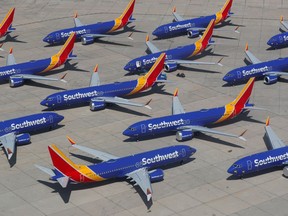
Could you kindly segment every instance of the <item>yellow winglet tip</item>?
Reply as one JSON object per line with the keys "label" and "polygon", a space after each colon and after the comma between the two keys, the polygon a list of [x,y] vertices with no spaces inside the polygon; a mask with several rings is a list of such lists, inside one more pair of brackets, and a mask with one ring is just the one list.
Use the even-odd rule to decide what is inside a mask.
{"label": "yellow winglet tip", "polygon": [[0,43],[0,49],[2,47],[4,43]]}
{"label": "yellow winglet tip", "polygon": [[96,67],[95,65],[94,69],[95,74],[98,70],[98,64],[96,64]]}
{"label": "yellow winglet tip", "polygon": [[76,10],[74,13],[74,18],[77,18],[78,16],[78,12]]}
{"label": "yellow winglet tip", "polygon": [[248,43],[246,43],[245,50],[246,52],[248,49]]}
{"label": "yellow winglet tip", "polygon": [[282,14],[280,17],[280,21],[283,21],[284,19]]}
{"label": "yellow winglet tip", "polygon": [[146,38],[146,42],[149,41],[149,35],[147,35]]}
{"label": "yellow winglet tip", "polygon": [[9,54],[12,54],[13,50],[13,47],[11,47],[9,51]]}
{"label": "yellow winglet tip", "polygon": [[266,126],[269,126],[270,122],[270,117],[268,116],[266,120],[266,124],[265,122]]}
{"label": "yellow winglet tip", "polygon": [[177,88],[176,88],[173,95],[174,97],[178,96],[179,89]]}
{"label": "yellow winglet tip", "polygon": [[176,11],[176,6],[174,6],[172,10],[175,14]]}
{"label": "yellow winglet tip", "polygon": [[72,145],[76,144],[76,143],[73,139],[68,136],[66,136],[68,140],[71,144]]}

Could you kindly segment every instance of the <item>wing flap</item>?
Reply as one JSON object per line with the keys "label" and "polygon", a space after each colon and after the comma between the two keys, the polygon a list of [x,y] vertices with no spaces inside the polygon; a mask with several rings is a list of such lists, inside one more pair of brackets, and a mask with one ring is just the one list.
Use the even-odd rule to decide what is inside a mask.
{"label": "wing flap", "polygon": [[148,200],[149,202],[152,197],[152,189],[151,185],[150,178],[148,171],[146,168],[141,168],[125,175],[129,178],[127,179],[131,179],[136,182],[135,183],[134,186],[139,185],[139,186],[146,195],[147,197],[147,202]]}
{"label": "wing flap", "polygon": [[284,75],[284,76],[288,75],[288,73],[286,72],[274,71],[271,71],[263,73],[263,75],[278,76],[280,76]]}

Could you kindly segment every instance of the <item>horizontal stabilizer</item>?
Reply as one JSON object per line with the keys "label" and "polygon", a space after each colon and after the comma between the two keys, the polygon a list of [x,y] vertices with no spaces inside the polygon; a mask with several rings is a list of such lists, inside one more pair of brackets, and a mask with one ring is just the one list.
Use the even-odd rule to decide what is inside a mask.
{"label": "horizontal stabilizer", "polygon": [[64,177],[58,178],[57,179],[58,183],[63,187],[61,188],[66,188],[69,182],[69,177],[65,176]]}
{"label": "horizontal stabilizer", "polygon": [[34,165],[35,167],[47,174],[52,177],[52,176],[56,175],[55,174],[52,169],[48,168],[35,164]]}

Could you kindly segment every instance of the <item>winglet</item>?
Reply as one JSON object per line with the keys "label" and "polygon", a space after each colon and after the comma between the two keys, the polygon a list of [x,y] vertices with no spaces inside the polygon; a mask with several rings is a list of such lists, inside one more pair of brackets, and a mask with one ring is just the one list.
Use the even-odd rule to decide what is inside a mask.
{"label": "winglet", "polygon": [[265,122],[266,126],[269,126],[270,122],[270,117],[268,116],[266,120],[266,124]]}
{"label": "winglet", "polygon": [[13,47],[11,47],[9,51],[9,54],[12,54],[13,52]]}
{"label": "winglet", "polygon": [[174,6],[172,10],[172,12],[174,12],[175,14],[176,10],[176,6]]}
{"label": "winglet", "polygon": [[146,42],[149,41],[149,35],[147,35],[146,38]]}
{"label": "winglet", "polygon": [[224,57],[223,57],[216,63],[220,66],[223,66],[223,64],[221,64],[221,60],[222,61]]}
{"label": "winglet", "polygon": [[280,20],[282,23],[283,19],[283,15],[280,16]]}
{"label": "winglet", "polygon": [[246,51],[248,51],[248,43],[246,43],[245,50]]}
{"label": "winglet", "polygon": [[173,97],[177,97],[178,95],[178,91],[179,91],[177,87],[174,92]]}
{"label": "winglet", "polygon": [[96,64],[96,66],[94,68],[94,72],[95,74],[98,70],[98,64]]}
{"label": "winglet", "polygon": [[238,138],[244,141],[248,141],[242,136],[247,132],[247,129],[245,130],[240,134]]}
{"label": "winglet", "polygon": [[128,39],[133,40],[134,40],[132,36],[133,34],[133,32],[132,32],[128,35]]}
{"label": "winglet", "polygon": [[75,145],[76,143],[73,139],[68,136],[66,136],[68,140],[71,144],[71,145]]}
{"label": "winglet", "polygon": [[79,12],[75,11],[74,16],[74,18],[77,18],[78,17],[78,13]]}
{"label": "winglet", "polygon": [[67,73],[65,73],[61,78],[60,76],[60,81],[65,82],[63,83],[67,83],[67,82],[64,78],[66,77]]}
{"label": "winglet", "polygon": [[7,148],[8,161],[9,160],[10,160],[13,154],[12,150],[9,148]]}
{"label": "winglet", "polygon": [[147,202],[148,200],[149,202],[152,197],[152,193],[149,188],[147,188],[147,193],[146,191],[147,198]]}
{"label": "winglet", "polygon": [[239,33],[241,33],[237,30],[241,27],[239,26],[237,26],[234,30],[234,32]]}
{"label": "winglet", "polygon": [[145,105],[144,107],[149,108],[147,109],[152,109],[149,105],[152,100],[151,98]]}

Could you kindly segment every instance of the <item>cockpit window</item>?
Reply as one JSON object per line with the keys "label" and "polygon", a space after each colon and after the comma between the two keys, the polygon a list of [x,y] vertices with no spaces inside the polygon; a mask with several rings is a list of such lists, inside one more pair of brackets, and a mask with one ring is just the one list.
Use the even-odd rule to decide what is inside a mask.
{"label": "cockpit window", "polygon": [[136,131],[136,128],[132,127],[130,127],[129,130],[134,131]]}
{"label": "cockpit window", "polygon": [[49,97],[45,100],[50,101],[54,100],[53,99],[53,97]]}
{"label": "cockpit window", "polygon": [[233,164],[233,167],[238,168],[242,167],[238,164]]}

